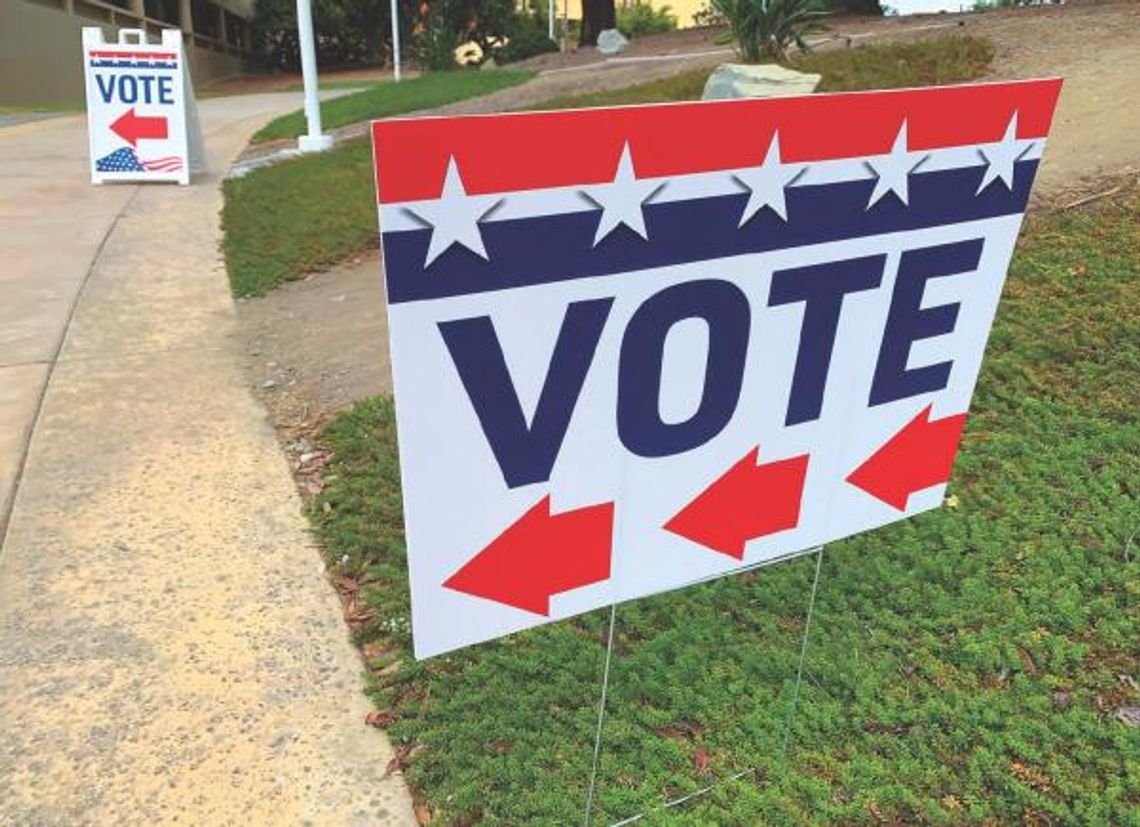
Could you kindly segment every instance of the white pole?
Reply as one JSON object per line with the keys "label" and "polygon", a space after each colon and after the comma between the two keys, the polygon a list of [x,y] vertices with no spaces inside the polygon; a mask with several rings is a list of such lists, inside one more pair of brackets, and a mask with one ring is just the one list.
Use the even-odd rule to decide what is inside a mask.
{"label": "white pole", "polygon": [[304,109],[309,133],[298,138],[298,148],[303,152],[310,152],[328,150],[333,144],[332,136],[322,134],[320,106],[318,94],[319,87],[310,0],[296,0],[298,35],[302,67],[305,104]]}
{"label": "white pole", "polygon": [[398,82],[401,78],[400,47],[398,0],[390,0],[392,35],[392,46],[394,73],[394,80]]}
{"label": "white pole", "polygon": [[555,13],[555,0],[548,0],[548,36],[550,40],[554,41],[555,21],[554,23]]}

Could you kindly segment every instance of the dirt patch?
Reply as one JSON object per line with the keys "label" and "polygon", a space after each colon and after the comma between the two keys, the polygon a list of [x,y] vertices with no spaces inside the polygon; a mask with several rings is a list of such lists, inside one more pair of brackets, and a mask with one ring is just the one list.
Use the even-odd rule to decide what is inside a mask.
{"label": "dirt patch", "polygon": [[325,421],[328,415],[361,398],[391,390],[387,313],[384,301],[379,253],[371,253],[351,260],[327,272],[288,283],[264,297],[238,301],[238,314],[246,341],[246,369],[257,396],[261,399],[285,443],[292,445],[296,460],[310,448],[304,439]]}
{"label": "dirt patch", "polygon": [[[936,15],[876,20],[833,20],[830,49],[872,40],[926,37],[956,29],[993,40],[997,52],[991,80],[1062,75],[1065,85],[1038,184],[1039,196],[1054,205],[1070,203],[1107,186],[1092,177],[1140,165],[1140,96],[1135,89],[1140,73],[1140,4],[1132,2],[1025,8],[970,15]],[[329,416],[353,401],[391,388],[386,319],[378,254],[373,253],[277,290],[266,297],[239,303],[239,314],[248,339],[249,374],[297,465],[311,447],[307,436]],[[604,62],[592,51],[536,57],[533,68],[553,70],[524,86],[446,107],[440,113],[485,112],[522,108],[558,95],[618,87],[725,60],[725,55],[691,54],[716,49],[715,31],[689,30],[634,42],[626,57],[651,57],[687,52],[690,56],[682,60]]]}
{"label": "dirt patch", "polygon": [[1036,186],[1041,193],[1082,185],[1083,180],[1140,162],[1140,91],[1136,90],[1140,71],[1140,3],[1071,3],[1067,5],[1007,9],[980,14],[927,16],[844,23],[836,32],[842,37],[863,31],[878,40],[943,34],[947,29],[912,30],[918,25],[948,25],[970,35],[988,38],[997,50],[989,80],[1061,76],[1065,81],[1043,164]]}

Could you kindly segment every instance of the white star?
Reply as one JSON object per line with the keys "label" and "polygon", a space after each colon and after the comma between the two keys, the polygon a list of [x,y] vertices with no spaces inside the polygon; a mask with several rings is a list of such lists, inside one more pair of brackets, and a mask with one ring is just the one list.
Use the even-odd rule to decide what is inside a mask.
{"label": "white star", "polygon": [[453,245],[458,243],[485,260],[489,260],[483,241],[478,222],[503,200],[496,196],[467,196],[454,156],[449,161],[440,198],[429,205],[420,205],[409,211],[432,227],[432,233],[424,266],[425,268]]}
{"label": "white star", "polygon": [[1032,147],[1034,141],[1019,141],[1016,137],[1018,116],[1016,110],[1012,116],[1001,141],[984,145],[978,147],[979,153],[987,165],[980,186],[975,194],[979,194],[994,181],[1000,178],[1008,190],[1012,191],[1014,170],[1015,163]]}
{"label": "white star", "polygon": [[804,171],[803,165],[784,165],[780,159],[780,149],[778,131],[771,138],[763,164],[733,173],[733,178],[750,191],[749,199],[740,217],[738,227],[742,227],[764,207],[768,207],[787,223],[787,211],[785,195],[785,188]]}
{"label": "white star", "polygon": [[594,247],[620,225],[624,225],[644,239],[648,238],[641,205],[663,186],[657,182],[638,180],[634,171],[628,141],[624,146],[612,183],[587,188],[581,191],[603,211],[601,216],[593,244]]}
{"label": "white star", "polygon": [[868,210],[889,192],[893,192],[904,205],[908,205],[908,176],[930,156],[926,153],[913,153],[908,150],[907,124],[904,120],[889,153],[877,156],[874,160],[869,160],[865,163],[878,178],[866,209]]}

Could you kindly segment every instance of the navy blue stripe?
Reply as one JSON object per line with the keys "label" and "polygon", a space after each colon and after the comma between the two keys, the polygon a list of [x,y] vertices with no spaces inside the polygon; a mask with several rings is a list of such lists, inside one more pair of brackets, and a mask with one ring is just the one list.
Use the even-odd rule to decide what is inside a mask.
{"label": "navy blue stripe", "polygon": [[874,185],[873,180],[793,187],[785,190],[789,220],[786,224],[765,207],[741,229],[736,228],[748,193],[644,206],[648,242],[622,225],[593,248],[601,210],[559,215],[481,223],[482,234],[489,261],[456,244],[424,269],[431,229],[384,233],[383,242],[389,302],[397,303],[518,287],[815,244],[825,242],[951,224],[1024,212],[1038,161],[1017,163],[1012,192],[999,179],[975,196],[985,168],[980,166],[910,176],[908,207],[890,193],[869,210],[865,209]]}

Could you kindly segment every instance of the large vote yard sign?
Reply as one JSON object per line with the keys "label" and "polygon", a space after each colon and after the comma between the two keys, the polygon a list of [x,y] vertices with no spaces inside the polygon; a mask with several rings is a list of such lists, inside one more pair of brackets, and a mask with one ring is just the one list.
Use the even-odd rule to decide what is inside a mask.
{"label": "large vote yard sign", "polygon": [[118,43],[104,43],[102,28],[88,26],[82,33],[92,182],[98,184],[108,181],[173,181],[188,185],[192,166],[196,166],[201,145],[180,30],[164,29],[161,44],[149,44],[143,30],[121,30]]}
{"label": "large vote yard sign", "polygon": [[937,507],[942,501],[1009,262],[1061,84],[1046,80],[899,91],[492,116],[380,121],[373,128],[403,483],[416,655],[424,657],[542,623],[783,558]]}

